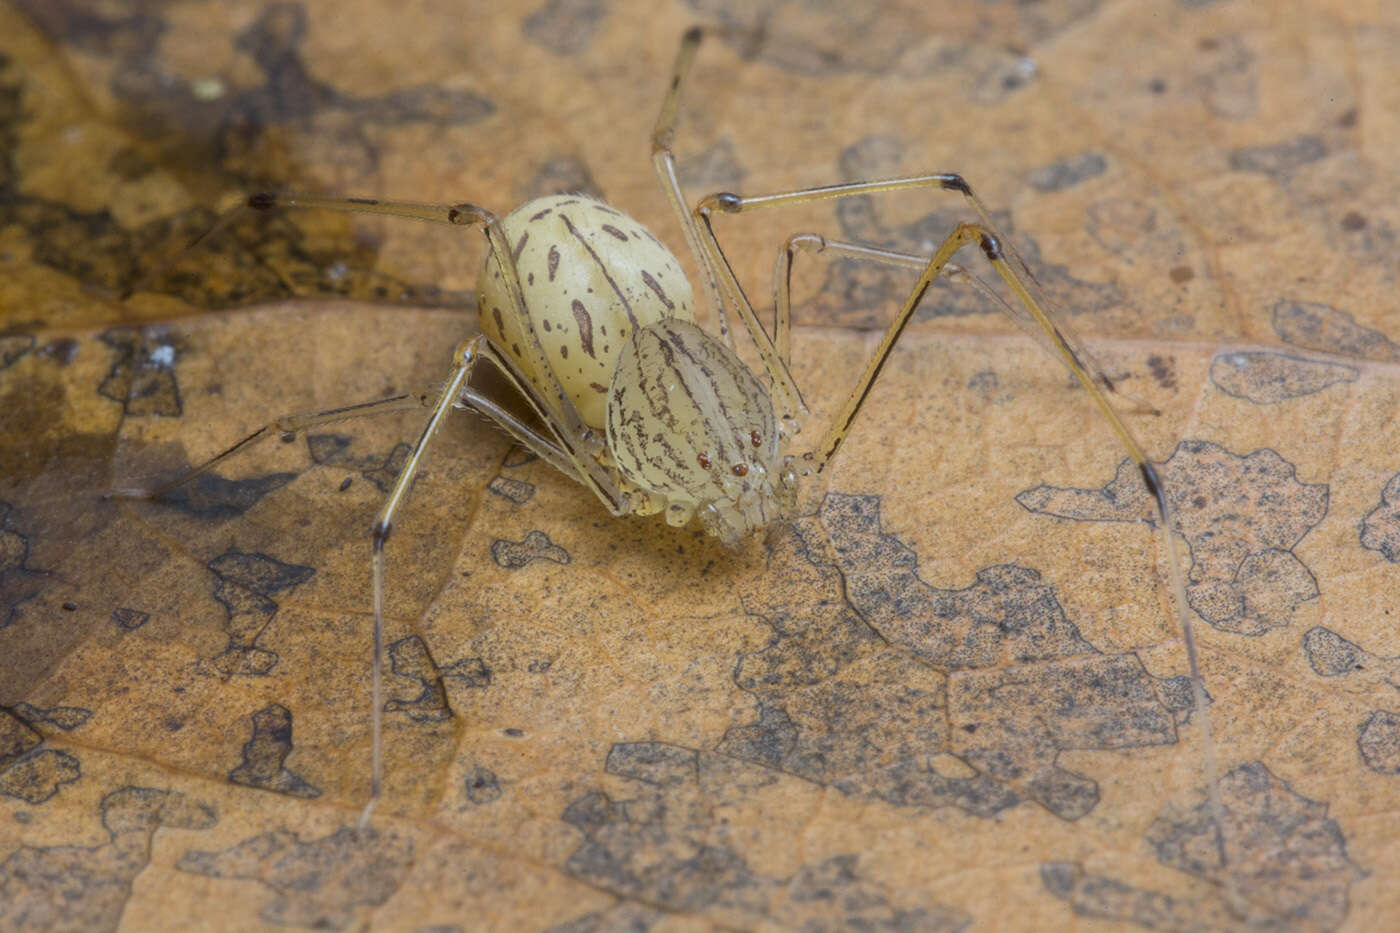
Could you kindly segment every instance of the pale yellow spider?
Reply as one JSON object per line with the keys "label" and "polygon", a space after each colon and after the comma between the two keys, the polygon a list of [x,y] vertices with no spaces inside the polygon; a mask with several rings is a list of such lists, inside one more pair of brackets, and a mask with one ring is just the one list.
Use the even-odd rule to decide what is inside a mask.
{"label": "pale yellow spider", "polygon": [[[478,283],[479,334],[457,346],[450,375],[436,398],[408,395],[273,421],[211,459],[153,490],[120,490],[116,496],[156,499],[268,436],[290,436],[319,424],[430,404],[432,413],[371,528],[374,634],[371,792],[360,821],[365,826],[382,790],[384,544],[429,442],[452,408],[470,408],[495,422],[527,448],[590,490],[614,516],[662,514],[672,526],[695,520],[728,544],[792,512],[800,478],[821,471],[845,438],[892,349],[933,280],[942,273],[981,290],[1065,364],[1086,389],[1138,467],[1157,507],[1207,750],[1211,749],[1206,704],[1188,621],[1166,497],[1156,471],[1103,394],[1111,385],[1052,316],[1038,285],[1009,242],[993,230],[988,211],[960,175],[943,173],[850,183],[758,196],[712,194],[688,209],[675,169],[672,142],[682,86],[702,39],[699,28],[685,34],[652,139],[653,164],[695,257],[721,331],[719,339],[697,326],[692,291],[675,256],[638,222],[604,203],[574,194],[532,200],[503,218],[480,206],[267,194],[252,195],[237,211],[293,207],[383,214],[482,229],[490,245]],[[783,450],[809,413],[789,368],[791,317],[789,284],[794,257],[806,250],[918,269],[918,279],[833,422],[815,446],[798,455]],[[712,216],[907,189],[936,189],[960,193],[981,221],[959,225],[929,257],[804,234],[791,237],[780,251],[775,279],[775,327],[772,335],[760,323],[714,234]],[[482,362],[500,372],[534,416],[523,418],[471,386],[471,376]],[[1017,307],[950,261],[966,245],[975,245],[1012,291]],[[726,315],[735,312],[756,347],[768,384],[747,368],[734,351]],[[1205,763],[1218,832],[1221,822],[1212,754]]]}

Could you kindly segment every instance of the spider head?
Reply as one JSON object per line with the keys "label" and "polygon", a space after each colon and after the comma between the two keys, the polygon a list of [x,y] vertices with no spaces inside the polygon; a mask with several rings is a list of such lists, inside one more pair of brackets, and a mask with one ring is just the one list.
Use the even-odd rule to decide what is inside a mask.
{"label": "spider head", "polygon": [[719,538],[727,545],[736,545],[740,539],[790,515],[795,505],[797,481],[795,472],[789,467],[784,466],[775,474],[769,473],[762,481],[733,499],[719,499],[704,503],[694,512],[707,532]]}

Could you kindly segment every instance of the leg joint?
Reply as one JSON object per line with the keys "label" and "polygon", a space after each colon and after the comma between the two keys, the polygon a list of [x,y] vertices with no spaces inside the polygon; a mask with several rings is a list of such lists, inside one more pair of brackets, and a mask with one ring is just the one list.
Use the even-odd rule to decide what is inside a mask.
{"label": "leg joint", "polygon": [[458,369],[474,360],[477,355],[477,344],[485,340],[484,334],[462,342],[455,348],[453,356],[453,363],[454,369]]}
{"label": "leg joint", "polygon": [[449,223],[460,225],[470,225],[478,223],[489,223],[495,220],[495,215],[490,211],[478,205],[467,203],[459,203],[448,208],[447,219]]}
{"label": "leg joint", "polygon": [[827,241],[822,235],[810,233],[799,233],[791,236],[786,240],[785,251],[790,254],[800,251],[815,253],[821,253],[826,249]]}
{"label": "leg joint", "polygon": [[[979,244],[984,254],[990,262],[996,263],[1004,258],[1001,244],[999,238],[991,232],[984,230],[980,230]],[[980,229],[975,227],[969,227],[971,231]]]}
{"label": "leg joint", "polygon": [[944,176],[940,179],[940,185],[945,190],[957,191],[965,195],[971,195],[971,190],[969,185],[961,175],[956,173],[952,173]]}
{"label": "leg joint", "polygon": [[697,214],[707,217],[711,212],[716,211],[723,213],[737,213],[742,209],[743,199],[738,195],[727,191],[706,196],[700,201],[695,210]]}

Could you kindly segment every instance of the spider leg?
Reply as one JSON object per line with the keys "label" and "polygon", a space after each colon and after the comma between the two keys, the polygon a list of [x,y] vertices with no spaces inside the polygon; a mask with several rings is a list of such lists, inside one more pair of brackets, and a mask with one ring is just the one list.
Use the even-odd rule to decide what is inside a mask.
{"label": "spider leg", "polygon": [[715,213],[735,214],[774,207],[788,206],[860,195],[927,188],[960,192],[990,230],[990,214],[963,178],[955,173],[935,173],[874,181],[846,183],[750,197],[724,192],[707,196],[698,203],[692,212],[699,233],[702,250],[717,275],[722,298],[731,304],[753,340],[772,384],[776,402],[782,410],[781,416],[795,434],[809,413],[784,358],[758,320],[752,305],[732,269],[714,231],[712,219]]}
{"label": "spider leg", "polygon": [[617,489],[604,496],[589,481],[589,477],[580,473],[575,464],[575,459],[563,439],[565,430],[558,420],[533,395],[530,384],[516,369],[513,361],[488,341],[484,341],[479,351],[481,359],[492,364],[522,398],[526,400],[546,430],[542,431],[503,407],[495,400],[468,385],[463,386],[459,406],[474,410],[507,432],[519,442],[564,474],[598,494],[599,501],[614,517],[629,514],[630,508],[627,496]]}
{"label": "spider leg", "polygon": [[[796,433],[809,413],[790,371],[790,317],[783,319],[781,307],[775,304],[775,344],[759,322],[714,233],[710,216],[715,212],[728,213],[876,193],[935,187],[961,194],[987,230],[993,229],[990,212],[963,177],[955,173],[938,173],[867,182],[854,182],[748,198],[728,193],[708,196],[687,213],[685,197],[676,174],[673,147],[681,94],[704,34],[700,26],[685,32],[674,63],[672,78],[652,135],[653,164],[667,198],[680,219],[686,240],[699,266],[709,300],[716,314],[722,338],[733,348],[735,342],[727,320],[726,303],[731,304],[759,350],[787,431]],[[1060,323],[1058,338],[1052,336],[1041,321],[1028,318],[1004,302],[997,302],[1020,326],[1057,353],[1060,346],[1072,346],[1084,364],[1088,359],[1066,326]],[[1005,242],[1003,255],[1019,274],[1022,289],[1039,299],[1039,307],[1050,307],[1037,281],[1012,244]],[[1111,390],[1112,382],[1101,376],[1102,383]],[[1129,437],[1123,438],[1130,448],[1136,446]],[[1080,369],[1102,371],[1091,364]]]}
{"label": "spider leg", "polygon": [[615,471],[605,466],[595,454],[602,449],[601,439],[583,420],[571,398],[555,378],[523,297],[512,251],[496,214],[471,203],[446,204],[350,197],[325,197],[305,194],[260,192],[249,196],[243,205],[226,213],[217,230],[243,210],[265,211],[281,207],[386,215],[462,227],[481,226],[497,259],[515,311],[525,326],[527,362],[539,376],[537,382],[548,387],[542,396],[528,389],[528,381],[509,373],[512,382],[549,427],[558,447],[571,466],[563,472],[582,481],[615,515],[627,511],[627,500]]}
{"label": "spider leg", "polygon": [[[778,252],[773,279],[774,313],[774,345],[784,364],[791,367],[791,277],[797,255],[805,253],[866,261],[893,266],[920,273],[927,264],[927,257],[904,253],[868,244],[834,240],[812,232],[791,235]],[[959,264],[948,262],[941,273],[945,279],[972,287],[1019,322],[1019,318],[1001,296],[984,281]]]}
{"label": "spider leg", "polygon": [[249,449],[271,436],[287,439],[314,426],[392,412],[426,407],[431,396],[426,393],[413,393],[311,413],[287,415],[271,421],[211,458],[178,474],[170,480],[151,489],[126,488],[110,490],[105,498],[158,500],[173,490],[186,484],[238,453]]}
{"label": "spider leg", "polygon": [[127,301],[133,294],[158,281],[180,260],[188,254],[196,250],[203,244],[224,231],[251,209],[245,200],[221,212],[211,226],[197,237],[159,262],[149,271],[129,283],[117,294],[107,296],[120,303]]}
{"label": "spider leg", "polygon": [[381,508],[371,529],[374,627],[373,636],[372,714],[371,718],[372,764],[371,793],[358,821],[360,829],[366,829],[382,792],[383,764],[383,614],[385,569],[384,546],[391,532],[393,518],[407,495],[427,447],[450,411],[463,402],[491,418],[548,461],[576,479],[582,479],[572,470],[572,461],[567,452],[469,387],[470,376],[481,362],[490,362],[515,382],[515,377],[483,334],[460,344],[454,354],[453,371],[438,396],[428,420]]}
{"label": "spider leg", "polygon": [[721,336],[733,350],[735,343],[726,312],[707,253],[701,249],[700,235],[690,211],[677,174],[673,145],[681,92],[703,35],[700,27],[693,27],[684,34],[673,68],[673,75],[652,133],[652,163],[662,188],[680,223],[691,253],[695,257],[703,283],[706,299]]}
{"label": "spider leg", "polygon": [[[585,423],[568,394],[554,376],[523,297],[513,254],[496,214],[474,204],[441,204],[361,198],[333,198],[299,194],[257,193],[223,215],[214,228],[186,249],[193,248],[247,210],[262,211],[283,207],[386,215],[457,226],[481,226],[497,259],[515,312],[524,324],[527,362],[539,375],[533,382],[500,356],[482,335],[460,344],[455,353],[452,374],[432,405],[432,413],[371,528],[374,626],[371,793],[358,822],[365,829],[382,791],[382,774],[384,545],[391,530],[393,517],[406,497],[428,444],[451,408],[464,404],[481,412],[562,472],[586,485],[615,516],[629,512],[629,503],[614,468],[605,465],[596,455],[603,443]],[[200,475],[232,455],[270,436],[345,418],[422,406],[427,397],[405,396],[273,422],[224,451],[155,490],[120,490],[113,494],[129,498],[153,498]],[[524,398],[551,436],[545,435],[467,385],[473,371],[482,360],[492,363]]]}
{"label": "spider leg", "polygon": [[[694,212],[703,234],[702,241],[720,274],[720,285],[751,333],[780,398],[797,391],[781,355],[757,319],[750,302],[729,265],[713,229],[712,217],[715,212],[731,214],[869,194],[928,188],[956,191],[962,195],[983,219],[981,223],[961,225],[925,263],[925,269],[885,337],[847,405],[829,431],[824,443],[813,453],[812,468],[819,471],[841,443],[863,399],[895,341],[934,278],[961,247],[977,241],[990,263],[1010,288],[1025,314],[1012,311],[1011,318],[1024,327],[1026,321],[1033,322],[1040,342],[1065,363],[1086,388],[1139,468],[1148,462],[1139,445],[1100,392],[1100,384],[1107,381],[1083,355],[1076,340],[1052,315],[1049,304],[1038,297],[1040,290],[1024,264],[988,221],[989,214],[962,176],[948,172],[871,181],[847,183],[751,197],[722,193],[702,198]],[[902,264],[898,253],[876,247],[854,247],[860,249],[863,257]]]}
{"label": "spider leg", "polygon": [[[360,826],[366,828],[372,810],[380,795],[382,768],[383,545],[388,536],[393,515],[404,498],[418,469],[427,444],[437,430],[446,414],[458,400],[481,354],[477,345],[486,343],[483,336],[457,347],[452,377],[438,395],[428,422],[398,476],[372,527],[373,551],[372,567],[374,621],[372,735],[372,777],[370,798],[361,815]],[[121,489],[107,493],[110,498],[156,499],[198,477],[224,461],[272,436],[286,437],[318,425],[425,406],[431,397],[426,394],[406,394],[385,399],[302,415],[287,416],[270,422],[206,461],[182,472],[169,481],[151,490]]]}
{"label": "spider leg", "polygon": [[[365,828],[382,791],[383,619],[384,544],[392,527],[392,518],[406,497],[427,446],[451,407],[469,407],[498,425],[533,452],[571,478],[583,482],[566,451],[555,442],[468,384],[477,364],[488,361],[518,387],[522,381],[482,335],[457,347],[452,376],[439,392],[430,417],[381,508],[373,527],[373,566],[374,647],[371,726],[372,740],[371,795],[360,817],[360,828]],[[106,494],[110,498],[154,500],[193,480],[228,459],[272,436],[285,438],[323,424],[429,406],[432,396],[428,393],[414,393],[312,413],[285,416],[270,422],[201,464],[188,469],[153,489],[117,489]]]}
{"label": "spider leg", "polygon": [[[1043,297],[1042,290],[1015,249],[993,229],[988,212],[960,174],[945,173],[834,185],[752,197],[722,192],[702,199],[693,211],[702,233],[702,242],[718,274],[723,295],[734,305],[751,336],[768,371],[778,403],[791,405],[791,398],[801,401],[787,364],[791,338],[784,336],[781,350],[763,328],[719,244],[711,220],[714,212],[736,214],[753,210],[861,195],[933,187],[960,192],[978,213],[981,223],[961,224],[928,259],[922,259],[922,273],[820,444],[797,460],[801,470],[818,473],[841,446],[892,349],[933,280],[949,266],[953,256],[965,246],[976,244],[1024,310],[1024,316],[1005,302],[998,302],[1018,323],[1033,322],[1039,342],[1064,363],[1089,394],[1136,465],[1156,507],[1178,627],[1187,655],[1193,694],[1193,709],[1201,728],[1204,770],[1217,852],[1223,866],[1229,866],[1224,835],[1224,807],[1220,795],[1217,758],[1195,640],[1185,593],[1171,510],[1162,481],[1144,451],[1105,396],[1104,389],[1113,385],[1092,363]],[[904,265],[900,254],[874,247],[844,244],[864,258]],[[790,331],[790,307],[775,309],[777,333]],[[1227,896],[1232,905],[1241,903],[1234,873],[1227,872]],[[798,249],[813,245],[799,240]],[[780,282],[774,288],[780,292],[787,287]]]}
{"label": "spider leg", "polygon": [[[869,244],[834,240],[815,233],[800,233],[789,237],[778,252],[773,281],[774,309],[774,344],[783,363],[791,367],[791,278],[797,255],[803,253],[851,259],[898,267],[916,273],[924,270],[928,256],[911,254]],[[949,262],[941,275],[946,280],[971,287],[995,306],[1043,349],[1055,356],[1055,344],[1025,308],[1012,304],[986,282],[961,265]],[[1159,415],[1159,411],[1144,400],[1126,393],[1106,375],[1104,368],[1086,348],[1081,340],[1068,329],[1062,315],[1054,315],[1062,336],[1075,352],[1094,381],[1104,390],[1130,406],[1133,413]]]}
{"label": "spider leg", "polygon": [[566,454],[552,439],[542,434],[488,397],[469,386],[464,386],[459,407],[475,411],[508,433],[519,443],[567,476],[586,486],[585,480],[577,474]]}
{"label": "spider leg", "polygon": [[371,528],[373,597],[373,651],[371,733],[372,741],[371,792],[359,820],[360,830],[368,829],[372,812],[381,794],[383,769],[382,742],[383,694],[383,619],[384,545],[390,534],[393,516],[406,496],[420,465],[426,447],[457,400],[481,357],[478,351],[486,338],[479,336],[460,345],[455,352],[453,372],[434,404],[432,412],[409,456],[399,473]]}

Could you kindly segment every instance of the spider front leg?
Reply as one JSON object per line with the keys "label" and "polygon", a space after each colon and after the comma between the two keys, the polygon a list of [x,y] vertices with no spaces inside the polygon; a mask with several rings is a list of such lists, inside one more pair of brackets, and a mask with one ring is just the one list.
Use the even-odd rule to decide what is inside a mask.
{"label": "spider front leg", "polygon": [[[802,233],[791,235],[778,252],[773,279],[774,313],[774,345],[784,364],[791,368],[791,279],[796,257],[803,253],[864,261],[893,266],[917,273],[925,268],[929,258],[865,244],[835,240],[814,233]],[[993,288],[959,264],[949,262],[944,267],[942,275],[946,280],[971,287],[1019,323],[1021,319]],[[1103,384],[1107,379],[1097,372],[1093,376]]]}
{"label": "spider front leg", "polygon": [[[712,218],[716,212],[729,214],[862,195],[932,187],[961,193],[983,219],[981,223],[960,225],[928,259],[922,260],[924,270],[821,445],[808,456],[813,471],[820,471],[841,444],[888,355],[929,286],[962,247],[977,242],[991,265],[1006,283],[1028,317],[1024,320],[1008,304],[997,302],[1023,328],[1029,320],[1040,334],[1040,342],[1062,361],[1085,387],[1140,470],[1151,466],[1141,448],[1099,389],[1106,380],[1079,349],[1076,340],[1053,318],[1048,305],[1036,295],[1040,289],[1005,239],[992,228],[985,208],[962,177],[950,172],[863,182],[856,182],[753,197],[722,193],[703,198],[694,210],[706,251],[718,272],[723,292],[750,331],[773,381],[775,394],[783,396],[792,380],[784,359],[791,345],[781,352],[761,326],[714,233]],[[892,251],[859,244],[841,244],[861,258],[904,264],[906,257]],[[777,308],[779,339],[788,344],[782,333],[790,328],[790,311]],[[781,295],[783,285],[774,285]]]}
{"label": "spider front leg", "polygon": [[520,388],[517,377],[485,336],[478,336],[460,344],[455,353],[452,373],[442,389],[427,422],[380,510],[371,529],[374,627],[373,632],[372,714],[371,721],[372,744],[371,793],[359,819],[359,828],[366,829],[382,791],[383,763],[382,734],[383,706],[383,615],[385,570],[384,547],[392,529],[393,518],[407,496],[427,447],[451,409],[465,403],[494,421],[535,452],[573,478],[584,482],[582,475],[574,469],[568,452],[470,388],[470,377],[481,362],[489,362]]}
{"label": "spider front leg", "polygon": [[678,178],[673,146],[681,93],[704,33],[699,26],[690,28],[684,35],[673,67],[672,78],[652,133],[652,162],[659,181],[670,205],[679,220],[688,246],[698,265],[707,302],[722,338],[732,350],[736,346],[716,280],[716,274],[701,246],[701,237]]}
{"label": "spider front leg", "polygon": [[373,650],[371,730],[372,740],[371,793],[359,819],[359,829],[366,829],[381,793],[383,768],[382,751],[383,685],[383,621],[384,545],[390,534],[394,514],[406,496],[420,465],[425,449],[460,395],[482,355],[479,351],[486,338],[478,337],[460,345],[455,352],[453,373],[439,395],[431,414],[371,528],[373,597]]}
{"label": "spider front leg", "polygon": [[[895,345],[934,279],[948,268],[952,257],[965,246],[975,243],[1037,329],[1040,343],[1062,361],[1086,390],[1138,468],[1146,488],[1155,503],[1177,621],[1187,655],[1195,712],[1203,734],[1203,768],[1214,826],[1216,849],[1222,865],[1229,865],[1224,838],[1224,808],[1220,795],[1217,763],[1205,693],[1167,495],[1157,471],[1100,388],[1113,386],[1079,349],[1069,330],[1058,323],[1033,276],[1010,244],[993,229],[984,206],[959,174],[938,174],[835,185],[749,198],[725,192],[704,198],[694,209],[703,246],[719,276],[723,296],[734,305],[754,340],[770,376],[774,394],[781,400],[796,392],[787,364],[791,338],[781,335],[790,328],[790,308],[775,308],[780,343],[776,345],[762,328],[715,235],[712,223],[713,213],[732,213],[860,195],[932,187],[960,192],[971,203],[984,222],[961,224],[924,263],[919,277],[820,444],[797,461],[808,472],[820,472],[842,444]],[[841,248],[869,259],[904,264],[904,258],[889,250],[855,244],[841,244]],[[1026,326],[1013,306],[997,301],[1022,327]],[[1231,902],[1237,901],[1233,874],[1228,874]],[[775,283],[775,290],[782,294],[784,285]]]}
{"label": "spider front leg", "polygon": [[378,400],[311,413],[286,415],[269,422],[247,436],[205,461],[181,472],[171,479],[151,489],[126,488],[114,489],[106,493],[106,498],[146,500],[159,500],[172,491],[191,482],[234,455],[248,450],[270,437],[277,437],[288,440],[312,427],[363,417],[425,407],[429,404],[430,395],[426,393],[400,395]]}
{"label": "spider front leg", "polygon": [[[371,793],[360,819],[360,828],[366,827],[382,785],[382,764],[383,546],[389,534],[393,515],[404,498],[417,472],[428,443],[439,427],[446,413],[466,394],[468,381],[478,361],[485,357],[485,338],[480,337],[459,346],[455,354],[453,374],[439,393],[428,421],[381,509],[372,528],[373,613],[374,617],[372,691],[372,764]],[[287,438],[319,425],[422,407],[429,403],[430,394],[422,393],[404,395],[302,415],[285,416],[270,422],[207,460],[178,474],[172,479],[151,489],[124,488],[110,491],[107,498],[158,500],[170,492],[191,482],[223,462],[273,436]],[[515,434],[509,424],[502,425]],[[494,412],[483,411],[490,418]]]}
{"label": "spider front leg", "polygon": [[[760,196],[744,197],[730,193],[714,194],[702,199],[692,212],[701,247],[700,262],[710,268],[718,279],[721,303],[730,304],[754,341],[771,382],[776,401],[792,431],[798,429],[809,412],[786,363],[787,352],[779,350],[762,326],[728,261],[713,229],[713,213],[734,213],[877,193],[889,193],[904,190],[930,188],[955,191],[963,195],[982,220],[987,230],[991,231],[990,214],[962,177],[954,173],[938,173],[866,182],[855,182]],[[1024,266],[1017,257],[1018,266]]]}
{"label": "spider front leg", "polygon": [[[834,240],[813,232],[791,235],[778,252],[773,279],[774,323],[774,345],[785,365],[791,366],[791,279],[797,256],[802,253],[862,261],[901,268],[913,273],[922,272],[929,258],[868,244]],[[1055,356],[1055,345],[1036,321],[1025,310],[1010,303],[986,282],[959,264],[949,262],[941,274],[945,280],[972,288],[1000,310],[1028,336]],[[1073,349],[1092,379],[1102,389],[1121,401],[1131,404],[1132,413],[1158,415],[1159,411],[1144,400],[1123,393],[1068,327],[1062,316],[1056,315],[1057,330]]]}

